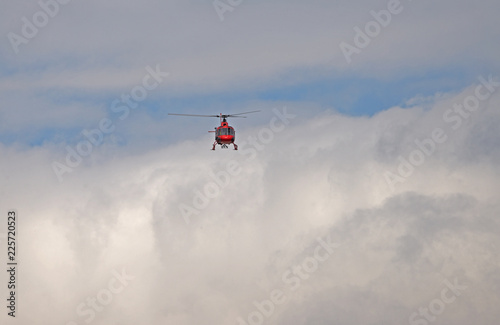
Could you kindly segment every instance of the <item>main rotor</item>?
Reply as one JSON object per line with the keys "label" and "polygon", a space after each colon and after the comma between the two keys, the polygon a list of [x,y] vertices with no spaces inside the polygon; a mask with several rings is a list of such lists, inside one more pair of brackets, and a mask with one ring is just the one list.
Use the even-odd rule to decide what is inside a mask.
{"label": "main rotor", "polygon": [[226,122],[226,119],[230,117],[241,118],[246,118],[246,116],[243,116],[241,115],[253,113],[260,112],[260,110],[255,110],[257,111],[252,111],[240,113],[232,114],[224,114],[220,113],[219,115],[207,115],[187,114],[181,114],[169,113],[168,115],[184,116],[195,117],[213,117],[220,118],[222,122]]}

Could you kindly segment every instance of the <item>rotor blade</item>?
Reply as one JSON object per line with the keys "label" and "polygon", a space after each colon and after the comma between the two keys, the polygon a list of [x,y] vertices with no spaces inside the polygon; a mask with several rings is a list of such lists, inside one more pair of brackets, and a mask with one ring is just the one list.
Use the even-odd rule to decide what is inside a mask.
{"label": "rotor blade", "polygon": [[236,115],[241,115],[253,113],[260,112],[260,110],[255,110],[257,111],[253,111],[247,112],[239,113],[227,115],[229,117],[236,117]]}
{"label": "rotor blade", "polygon": [[188,114],[180,114],[168,113],[168,115],[184,116],[199,117],[220,117],[220,115],[204,115]]}

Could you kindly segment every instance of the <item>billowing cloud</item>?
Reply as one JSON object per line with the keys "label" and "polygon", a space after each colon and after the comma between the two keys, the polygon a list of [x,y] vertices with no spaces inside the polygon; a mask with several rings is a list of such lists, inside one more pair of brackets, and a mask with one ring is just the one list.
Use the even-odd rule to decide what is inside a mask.
{"label": "billowing cloud", "polygon": [[[471,107],[479,81],[462,92],[437,96],[433,99],[413,100],[412,108],[393,107],[372,117],[349,117],[329,111],[306,118],[294,105],[268,112],[269,121],[237,132],[241,150],[211,151],[206,137],[131,156],[120,151],[114,156],[103,150],[94,152],[59,182],[50,165],[65,158],[50,144],[30,149],[1,146],[2,203],[19,211],[19,306],[17,322],[24,324],[265,324],[471,324],[494,324],[498,318],[499,288],[498,187],[499,97],[495,88],[488,98]],[[461,115],[453,111],[455,103],[474,108]],[[1,322],[13,323],[3,312]]]}

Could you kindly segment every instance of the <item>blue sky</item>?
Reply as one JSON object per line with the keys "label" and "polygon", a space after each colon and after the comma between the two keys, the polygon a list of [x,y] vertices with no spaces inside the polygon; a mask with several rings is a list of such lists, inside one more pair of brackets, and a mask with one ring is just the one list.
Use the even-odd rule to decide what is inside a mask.
{"label": "blue sky", "polygon": [[[412,76],[405,76],[395,79],[364,78],[357,76],[334,77],[289,85],[278,84],[266,89],[240,89],[228,91],[219,91],[206,94],[183,94],[171,97],[168,93],[158,94],[154,93],[136,109],[156,120],[161,120],[168,124],[183,124],[192,129],[187,138],[196,138],[201,132],[204,125],[218,124],[216,120],[210,122],[196,119],[192,121],[186,120],[169,121],[177,118],[166,115],[171,112],[202,114],[235,113],[248,110],[252,108],[259,109],[275,103],[295,103],[315,106],[308,115],[317,114],[321,109],[337,111],[350,116],[370,116],[396,106],[408,107],[407,101],[416,97],[430,97],[442,93],[456,93],[477,82],[477,75],[465,69],[452,68],[442,71],[433,71]],[[114,120],[117,115],[110,111],[111,102],[123,92],[113,92],[96,96],[95,94],[83,92],[79,94],[74,92],[67,96],[61,96],[57,90],[40,92],[36,94],[60,106],[73,102],[79,102],[100,107],[101,114],[107,115]],[[26,140],[28,145],[35,146],[43,145],[47,141],[63,141],[72,142],[79,141],[82,125],[79,124],[73,128],[49,127],[33,129]],[[11,144],[22,140],[15,129],[8,133],[3,133],[1,139],[4,144]],[[166,145],[170,144],[169,138],[170,132],[166,131],[164,136],[160,136]],[[99,121],[90,119],[85,127],[91,127]],[[185,136],[171,138],[177,140]],[[245,121],[239,124],[244,127]]]}

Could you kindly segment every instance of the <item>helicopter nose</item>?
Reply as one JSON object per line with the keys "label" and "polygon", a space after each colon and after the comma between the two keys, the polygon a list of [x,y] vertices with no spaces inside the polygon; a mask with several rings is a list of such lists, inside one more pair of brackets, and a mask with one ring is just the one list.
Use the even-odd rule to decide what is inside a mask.
{"label": "helicopter nose", "polygon": [[229,135],[222,135],[218,137],[220,138],[220,140],[224,142],[231,143],[233,141],[234,137],[235,136]]}

